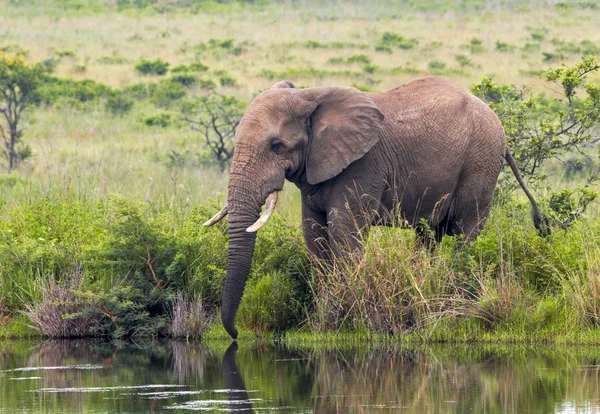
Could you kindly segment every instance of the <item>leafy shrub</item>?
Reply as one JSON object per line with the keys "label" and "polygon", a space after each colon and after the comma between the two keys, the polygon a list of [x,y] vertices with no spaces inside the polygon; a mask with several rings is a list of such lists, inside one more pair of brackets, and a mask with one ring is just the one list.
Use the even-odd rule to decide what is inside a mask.
{"label": "leafy shrub", "polygon": [[151,100],[154,105],[164,108],[168,108],[172,106],[172,104],[184,97],[186,94],[186,90],[184,86],[179,83],[175,82],[171,80],[167,80],[159,82],[153,92]]}
{"label": "leafy shrub", "polygon": [[472,61],[470,60],[468,56],[461,54],[457,55],[455,55],[455,58],[459,64],[463,67],[470,66],[472,65]]}
{"label": "leafy shrub", "polygon": [[230,86],[230,87],[233,86],[237,85],[237,83],[236,79],[229,75],[224,75],[219,78],[220,85],[225,87]]}
{"label": "leafy shrub", "polygon": [[154,115],[148,116],[143,119],[144,124],[148,126],[154,126],[162,128],[167,128],[170,124],[172,119],[171,114],[164,112]]}
{"label": "leafy shrub", "polygon": [[133,107],[134,103],[133,99],[128,96],[122,92],[113,92],[108,97],[106,105],[110,112],[114,115],[123,115],[126,113],[130,112]]}
{"label": "leafy shrub", "polygon": [[485,52],[485,49],[483,45],[483,41],[478,38],[474,37],[468,42],[470,43],[461,45],[462,48],[467,49],[473,54]]}
{"label": "leafy shrub", "polygon": [[511,52],[515,50],[517,48],[513,45],[511,45],[505,42],[500,41],[496,41],[496,50],[500,51],[501,52]]}
{"label": "leafy shrub", "polygon": [[135,83],[128,85],[122,89],[122,94],[129,97],[139,101],[151,98],[157,86],[155,83],[141,83]]}
{"label": "leafy shrub", "polygon": [[191,86],[196,83],[198,79],[197,78],[194,74],[188,73],[177,73],[177,74],[171,77],[171,81],[175,82],[187,87]]}
{"label": "leafy shrub", "polygon": [[123,57],[115,56],[104,56],[98,59],[97,58],[97,63],[101,64],[112,65],[117,65],[126,64],[132,62],[128,59]]}
{"label": "leafy shrub", "polygon": [[188,65],[181,64],[171,69],[172,74],[173,73],[184,72],[204,72],[208,70],[208,66],[205,65],[200,62],[195,62]]}
{"label": "leafy shrub", "polygon": [[428,68],[433,71],[442,71],[445,69],[446,65],[443,61],[435,60],[433,60],[428,63]]}
{"label": "leafy shrub", "polygon": [[417,39],[412,38],[408,39],[396,33],[390,32],[385,32],[382,36],[380,40],[377,44],[375,48],[376,51],[385,51],[391,54],[392,48],[411,49],[418,45]]}
{"label": "leafy shrub", "polygon": [[169,65],[169,63],[164,61],[158,58],[153,61],[146,59],[142,59],[135,65],[135,69],[140,73],[144,75],[163,75],[167,73]]}
{"label": "leafy shrub", "polygon": [[348,64],[352,64],[357,63],[366,65],[371,63],[371,60],[367,55],[363,54],[356,54],[358,55],[353,55],[349,57],[346,61]]}
{"label": "leafy shrub", "polygon": [[51,104],[55,103],[62,98],[70,98],[75,101],[83,103],[96,100],[102,97],[106,97],[110,94],[111,90],[109,86],[87,79],[79,81],[71,79],[64,79],[49,76],[45,78],[39,88],[37,99],[37,103]]}
{"label": "leafy shrub", "polygon": [[198,84],[201,89],[211,90],[215,89],[217,85],[216,84],[213,80],[204,78],[199,80]]}

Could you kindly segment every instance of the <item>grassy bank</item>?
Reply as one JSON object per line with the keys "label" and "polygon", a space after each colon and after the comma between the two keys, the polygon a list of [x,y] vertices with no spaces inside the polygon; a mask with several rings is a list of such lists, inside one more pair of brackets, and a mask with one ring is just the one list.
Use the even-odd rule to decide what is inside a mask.
{"label": "grassy bank", "polygon": [[[539,76],[546,69],[580,61],[582,55],[600,55],[599,8],[594,2],[557,3],[508,1],[496,6],[475,2],[368,2],[321,3],[311,2],[203,3],[187,8],[174,1],[137,7],[124,1],[119,8],[102,1],[70,2],[1,1],[0,27],[11,28],[0,39],[0,49],[43,64],[49,71],[22,122],[22,160],[14,173],[0,175],[0,336],[30,336],[29,324],[47,336],[159,337],[164,336],[225,338],[217,317],[226,265],[227,243],[226,222],[209,229],[200,226],[223,205],[228,177],[221,173],[204,137],[182,118],[201,119],[201,99],[221,94],[242,109],[257,93],[285,77],[301,88],[340,83],[368,91],[382,91],[423,75],[442,75],[467,88],[480,81],[477,89],[503,119],[512,145],[518,149],[534,136],[551,137],[538,143],[544,168],[528,175],[545,212],[553,218],[554,234],[542,240],[533,229],[528,203],[514,195],[509,176],[503,174],[492,214],[478,240],[461,249],[459,240],[448,238],[432,251],[414,245],[414,231],[396,228],[375,228],[365,242],[366,256],[359,262],[338,263],[324,274],[311,270],[300,229],[299,192],[287,184],[276,215],[259,234],[251,273],[238,317],[242,337],[283,335],[295,341],[366,339],[381,341],[492,341],[600,343],[600,216],[589,177],[596,167],[597,143],[560,153],[563,143],[588,136],[562,136],[552,142],[552,133],[568,121],[569,105],[552,99],[561,96],[562,85]],[[579,86],[572,114],[593,113],[596,89]],[[528,102],[528,93],[499,83],[525,84],[535,93],[545,94]],[[556,223],[588,208],[564,231]],[[587,81],[598,86],[598,69],[590,70]],[[591,137],[598,135],[594,119],[586,124]],[[580,189],[575,193],[559,193],[561,188]],[[483,74],[499,84],[481,82]]]}

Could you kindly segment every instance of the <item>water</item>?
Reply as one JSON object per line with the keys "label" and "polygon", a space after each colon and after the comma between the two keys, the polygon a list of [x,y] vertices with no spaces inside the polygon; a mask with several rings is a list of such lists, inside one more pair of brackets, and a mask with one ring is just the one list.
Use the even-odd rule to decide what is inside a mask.
{"label": "water", "polygon": [[0,341],[0,413],[176,413],[196,411],[206,412],[359,413],[600,413],[600,348],[573,347],[532,348],[513,346],[439,346],[408,349],[365,347],[299,347],[242,342],[238,345],[226,343],[190,344],[171,342],[145,344],[108,344],[91,341],[50,341],[40,342]]}

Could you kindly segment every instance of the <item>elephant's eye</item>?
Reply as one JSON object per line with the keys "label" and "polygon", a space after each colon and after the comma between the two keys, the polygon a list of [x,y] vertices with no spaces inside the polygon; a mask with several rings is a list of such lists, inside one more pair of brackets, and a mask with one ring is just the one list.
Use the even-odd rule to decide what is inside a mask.
{"label": "elephant's eye", "polygon": [[271,150],[276,153],[280,152],[284,147],[283,143],[282,142],[278,140],[274,140],[271,144]]}

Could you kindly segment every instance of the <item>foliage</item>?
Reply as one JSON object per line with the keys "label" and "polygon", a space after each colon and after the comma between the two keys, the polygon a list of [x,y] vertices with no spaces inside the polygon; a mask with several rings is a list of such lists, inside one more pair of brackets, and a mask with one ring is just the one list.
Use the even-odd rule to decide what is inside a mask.
{"label": "foliage", "polygon": [[164,61],[158,58],[153,61],[146,59],[142,59],[135,65],[135,69],[140,73],[144,75],[163,75],[167,73],[169,65],[169,63]]}
{"label": "foliage", "polygon": [[111,89],[107,85],[88,79],[80,81],[71,79],[59,78],[51,76],[47,76],[40,85],[38,93],[36,97],[36,103],[41,104],[52,105],[65,98],[70,100],[75,103],[84,103],[94,101],[104,97],[109,96]]}
{"label": "foliage", "polygon": [[126,113],[130,112],[133,107],[134,103],[133,99],[127,96],[122,92],[114,92],[109,95],[106,103],[108,110],[114,115],[123,115]]}
{"label": "foliage", "polygon": [[392,48],[411,49],[415,47],[418,43],[417,39],[411,38],[405,38],[397,33],[389,32],[385,32],[382,36],[375,48],[376,51],[384,51],[390,53],[392,52]]}
{"label": "foliage", "polygon": [[[508,144],[522,172],[526,175],[539,180],[545,178],[540,167],[551,158],[561,159],[565,154],[575,152],[590,157],[585,151],[585,146],[594,142],[593,130],[599,126],[600,112],[600,86],[588,80],[589,74],[596,72],[600,69],[595,57],[589,55],[573,66],[547,70],[540,77],[559,87],[564,98],[549,101],[541,96],[534,96],[527,88],[520,89],[514,86],[496,84],[490,78],[483,78],[481,82],[473,86],[473,92],[490,105],[500,118],[506,133]],[[600,171],[600,165],[596,170],[590,177],[587,183],[576,192],[566,190],[553,196],[550,206],[558,216],[563,218],[561,225],[566,225],[584,212],[587,204],[597,196],[590,186],[597,178]],[[578,207],[574,212],[570,196],[579,198]],[[572,211],[571,216],[565,217],[565,211]]]}
{"label": "foliage", "polygon": [[180,83],[173,80],[162,80],[153,90],[151,100],[154,105],[161,108],[170,108],[176,102],[182,99],[186,94],[186,88]]}
{"label": "foliage", "polygon": [[24,55],[8,55],[0,50],[0,112],[2,116],[0,124],[0,133],[4,146],[2,154],[7,160],[9,174],[22,161],[31,155],[31,148],[22,142],[22,132],[20,123],[22,119],[25,109],[33,103],[38,88],[46,72],[44,65],[36,64],[32,65],[25,63]]}
{"label": "foliage", "polygon": [[158,114],[145,117],[143,119],[144,124],[148,126],[154,126],[162,128],[165,128],[169,126],[172,120],[171,113],[163,112]]}
{"label": "foliage", "polygon": [[195,101],[190,101],[185,103],[182,108],[182,120],[186,121],[192,129],[200,133],[205,144],[210,149],[214,159],[222,172],[229,164],[233,156],[233,144],[236,129],[246,108],[246,104],[234,97],[212,94],[205,97],[202,97]]}

